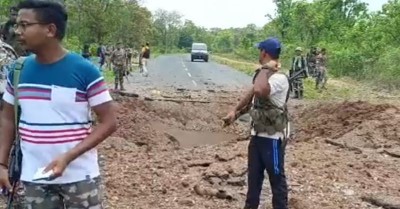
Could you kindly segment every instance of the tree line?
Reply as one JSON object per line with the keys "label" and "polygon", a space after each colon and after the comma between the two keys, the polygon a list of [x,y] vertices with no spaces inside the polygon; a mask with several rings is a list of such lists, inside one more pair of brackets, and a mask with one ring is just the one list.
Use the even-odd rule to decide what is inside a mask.
{"label": "tree line", "polygon": [[[372,81],[379,85],[384,85],[394,88],[399,86],[400,77],[398,68],[400,60],[396,59],[400,50],[399,32],[400,28],[400,0],[390,0],[378,11],[372,12],[367,10],[367,4],[359,0],[315,0],[311,2],[304,0],[273,0],[277,7],[275,14],[270,14],[268,22],[262,27],[250,24],[242,28],[232,28],[226,29],[201,27],[189,20],[184,19],[178,12],[161,10],[152,13],[136,0],[64,0],[69,12],[68,32],[65,42],[69,48],[79,51],[85,43],[94,44],[102,43],[107,45],[122,42],[130,47],[139,48],[142,43],[151,42],[152,49],[161,53],[187,52],[193,42],[205,42],[213,53],[224,54],[239,59],[257,61],[257,51],[253,47],[256,42],[271,36],[279,37],[284,43],[282,61],[284,67],[288,68],[295,48],[301,45],[306,51],[312,46],[327,48],[329,60],[329,73],[334,76],[349,76],[356,79]],[[12,0],[1,0],[0,5],[0,18],[4,21],[7,15],[8,7],[16,2]]]}

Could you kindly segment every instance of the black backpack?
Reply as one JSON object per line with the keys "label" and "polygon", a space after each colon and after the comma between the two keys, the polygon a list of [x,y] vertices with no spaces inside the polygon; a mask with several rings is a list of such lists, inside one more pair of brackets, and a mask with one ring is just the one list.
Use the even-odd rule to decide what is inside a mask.
{"label": "black backpack", "polygon": [[150,57],[150,48],[145,48],[145,52],[143,54],[143,58],[147,58],[148,60]]}

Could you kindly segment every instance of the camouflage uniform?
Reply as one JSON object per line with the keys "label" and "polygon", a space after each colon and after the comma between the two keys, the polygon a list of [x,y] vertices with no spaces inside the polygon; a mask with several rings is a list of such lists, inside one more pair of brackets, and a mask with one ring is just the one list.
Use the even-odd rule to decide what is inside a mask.
{"label": "camouflage uniform", "polygon": [[119,89],[118,88],[118,82],[120,86],[120,90],[124,90],[123,82],[123,78],[125,74],[126,55],[125,51],[121,48],[114,51],[111,56],[111,61],[113,65],[113,67],[115,78],[115,90]]}
{"label": "camouflage uniform", "polygon": [[[303,80],[304,78],[308,77],[307,61],[306,60],[301,54],[299,54],[292,58],[292,66],[290,72],[290,77],[292,77],[294,73],[301,71],[303,71],[302,75],[293,80],[293,83],[291,87],[291,91],[294,91],[295,94],[295,98],[299,98],[299,99],[303,98],[304,89]],[[302,50],[299,46],[297,49],[296,47],[296,52],[302,53]]]}
{"label": "camouflage uniform", "polygon": [[312,47],[310,51],[307,55],[307,60],[308,68],[310,76],[311,76],[315,78],[317,74],[316,71],[316,56],[317,56],[316,52],[316,48],[314,47]]}
{"label": "camouflage uniform", "polygon": [[111,60],[111,56],[113,49],[112,51],[111,47],[107,47],[105,53],[106,61],[105,59],[106,63],[106,68],[111,69],[111,62],[110,58]]}
{"label": "camouflage uniform", "polygon": [[130,73],[131,70],[132,64],[132,59],[133,53],[131,49],[129,48],[127,48],[126,51],[126,63],[127,69]]}
{"label": "camouflage uniform", "polygon": [[100,189],[100,178],[94,178],[74,183],[66,184],[37,184],[28,182],[24,182],[25,196],[25,202],[26,208],[33,209],[53,209],[57,208],[64,209],[80,209],[84,208],[97,209],[102,209],[102,197]]}
{"label": "camouflage uniform", "polygon": [[318,89],[320,88],[320,84],[322,84],[321,88],[325,88],[325,86],[327,82],[328,79],[326,66],[327,64],[327,58],[325,54],[321,52],[317,55],[316,60],[317,77],[316,78],[316,89]]}

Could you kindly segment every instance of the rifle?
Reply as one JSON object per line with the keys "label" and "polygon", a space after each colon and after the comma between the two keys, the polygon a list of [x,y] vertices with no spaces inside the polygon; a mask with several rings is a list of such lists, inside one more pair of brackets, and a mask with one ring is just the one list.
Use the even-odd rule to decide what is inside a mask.
{"label": "rifle", "polygon": [[18,185],[20,181],[21,171],[22,157],[22,153],[20,145],[20,138],[19,134],[18,129],[20,114],[20,109],[18,101],[18,88],[20,73],[23,67],[24,61],[24,57],[20,57],[22,58],[17,59],[13,77],[14,77],[13,81],[14,91],[14,108],[15,130],[15,138],[11,152],[10,156],[9,165],[9,179],[12,186],[12,190],[11,193],[8,193],[7,200],[7,209],[11,209],[13,205],[15,193],[17,189]]}
{"label": "rifle", "polygon": [[[251,108],[252,104],[252,100],[250,100],[248,104],[244,107],[236,112],[235,116],[235,120],[241,116],[247,113]],[[304,73],[305,69],[303,69],[303,70],[295,72],[291,77],[288,77],[289,87],[293,81],[300,77]],[[224,123],[223,127],[229,126],[231,123],[227,120],[223,119]]]}

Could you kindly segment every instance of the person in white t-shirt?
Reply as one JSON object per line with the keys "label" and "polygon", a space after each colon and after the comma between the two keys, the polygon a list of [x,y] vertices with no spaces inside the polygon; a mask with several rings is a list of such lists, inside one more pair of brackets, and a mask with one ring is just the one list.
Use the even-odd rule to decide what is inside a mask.
{"label": "person in white t-shirt", "polygon": [[[248,191],[244,209],[257,209],[259,205],[261,192],[264,178],[264,171],[266,170],[269,176],[270,183],[273,196],[272,203],[274,209],[288,209],[288,194],[286,178],[284,168],[284,151],[286,134],[285,134],[287,126],[281,129],[276,129],[265,131],[256,131],[256,123],[253,116],[253,127],[251,131],[252,138],[249,144],[248,155]],[[263,67],[258,69],[253,81],[253,85],[237,105],[228,114],[223,120],[229,124],[237,118],[237,112],[245,108],[248,104],[252,104],[252,111],[257,105],[259,100],[266,100],[272,109],[285,109],[288,97],[289,86],[289,82],[286,75],[278,72],[280,68],[279,59],[281,48],[281,44],[279,40],[274,38],[270,38],[256,45],[260,52],[259,62]],[[265,127],[270,128],[270,126]]]}

